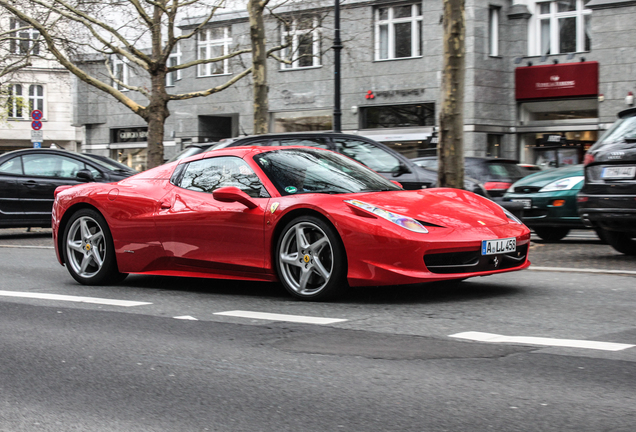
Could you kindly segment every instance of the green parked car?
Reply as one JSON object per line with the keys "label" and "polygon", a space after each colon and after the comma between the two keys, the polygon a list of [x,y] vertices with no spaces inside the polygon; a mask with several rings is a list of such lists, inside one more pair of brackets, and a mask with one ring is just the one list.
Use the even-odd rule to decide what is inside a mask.
{"label": "green parked car", "polygon": [[550,242],[560,240],[566,236],[571,229],[585,227],[577,212],[577,194],[583,185],[584,177],[583,164],[565,166],[536,173],[525,177],[513,184],[504,195],[504,201],[520,202],[524,204],[523,222],[530,228],[542,239]]}

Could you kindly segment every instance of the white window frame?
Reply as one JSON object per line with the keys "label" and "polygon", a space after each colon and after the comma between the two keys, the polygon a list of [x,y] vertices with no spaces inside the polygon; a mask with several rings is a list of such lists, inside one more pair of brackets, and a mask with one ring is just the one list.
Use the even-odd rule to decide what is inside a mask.
{"label": "white window frame", "polygon": [[[303,69],[317,67],[321,67],[321,54],[320,50],[321,38],[321,30],[318,17],[312,17],[312,27],[308,29],[299,29],[298,23],[299,19],[294,18],[288,31],[283,25],[282,30],[282,40],[284,44],[290,37],[292,42],[291,46],[284,49],[283,56],[286,60],[291,60],[291,64],[282,63],[280,68],[284,70],[297,69]],[[312,34],[312,64],[309,66],[300,66],[299,45],[301,37],[308,34]]]}
{"label": "white window frame", "polygon": [[16,18],[12,18],[10,22],[12,32],[10,36],[20,38],[25,40],[13,40],[10,48],[11,54],[22,55],[32,54],[35,55],[39,55],[39,43],[37,40],[41,33],[32,27],[28,27],[28,24]]}
{"label": "white window frame", "polygon": [[[125,85],[129,85],[129,80],[130,70],[128,60],[119,56],[113,56],[112,65],[113,63],[112,69],[113,75],[116,77],[124,84],[123,86],[114,80],[113,81],[113,85],[117,90],[124,91],[128,91],[128,89],[124,86]],[[121,74],[119,73],[121,69]]]}
{"label": "white window frame", "polygon": [[[384,6],[377,7],[374,11],[375,19],[375,60],[378,61],[414,58],[422,57],[420,50],[421,44],[422,14],[418,14],[418,4],[421,8],[421,4],[414,3],[410,5],[412,9],[411,17],[394,18],[395,8],[408,5]],[[411,23],[411,57],[395,57],[396,50],[395,41],[395,24],[408,23]],[[381,49],[380,45],[381,39],[381,26],[387,26],[388,38],[387,44],[388,48],[387,58],[381,58]],[[385,21],[380,19],[380,9],[388,8],[388,17]]]}
{"label": "white window frame", "polygon": [[500,28],[500,14],[501,8],[497,6],[490,6],[489,13],[489,56],[494,57],[499,57],[500,55],[499,26]]}
{"label": "white window frame", "polygon": [[[180,44],[177,43],[175,48],[168,58],[167,63],[168,67],[176,66],[181,64],[181,55]],[[176,70],[178,71],[168,73],[166,76],[166,86],[171,87],[176,85],[176,81],[181,80],[182,76],[182,70]]]}
{"label": "white window frame", "polygon": [[[214,58],[219,56],[212,56],[212,49],[221,46],[223,49],[222,55],[228,55],[230,51],[230,47],[232,42],[231,31],[231,27],[227,26],[222,28],[223,30],[223,38],[211,39],[213,30],[217,30],[219,28],[209,28],[201,30],[197,38],[197,58],[198,60]],[[221,62],[223,62],[222,73],[213,73],[213,69],[214,63],[199,64],[197,70],[197,75],[200,77],[226,75],[230,74],[229,69],[229,59],[226,59]],[[205,57],[200,56],[202,49],[205,50]]]}
{"label": "white window frame", "polygon": [[[39,84],[29,84],[28,101],[27,108],[32,111],[36,109],[41,111],[43,113],[43,117],[45,117],[46,110],[45,109],[45,89],[43,85]],[[38,88],[42,89],[42,94],[38,96]],[[30,111],[26,115],[30,116]],[[33,95],[31,94],[33,91]]]}
{"label": "white window frame", "polygon": [[[529,26],[529,55],[547,55],[566,54],[559,52],[559,19],[572,18],[576,19],[576,52],[585,52],[585,40],[586,20],[592,13],[592,9],[585,9],[584,0],[576,0],[576,9],[572,11],[558,12],[558,2],[554,1],[534,2],[534,5],[530,5],[530,10],[534,10],[533,21]],[[547,20],[550,24],[549,31],[550,44],[548,53],[543,52],[541,39],[542,35],[541,28],[542,22]],[[541,5],[549,2],[549,12],[541,14]]]}
{"label": "white window frame", "polygon": [[[25,119],[25,113],[28,109],[24,102],[25,101],[24,96],[24,85],[15,83],[9,85],[9,96],[7,100],[7,114],[9,119]],[[19,87],[19,94],[16,94],[16,91]],[[18,103],[18,99],[22,101],[21,103]]]}

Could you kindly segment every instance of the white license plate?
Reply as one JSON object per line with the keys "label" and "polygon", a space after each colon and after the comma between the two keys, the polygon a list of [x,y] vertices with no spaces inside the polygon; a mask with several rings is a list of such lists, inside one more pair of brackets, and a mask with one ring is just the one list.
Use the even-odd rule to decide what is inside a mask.
{"label": "white license plate", "polygon": [[618,167],[607,167],[603,168],[601,177],[604,179],[633,179],[636,175],[636,166],[622,166]]}
{"label": "white license plate", "polygon": [[523,204],[523,208],[525,209],[529,209],[532,208],[532,200],[528,198],[529,199],[511,199],[511,202],[518,202]]}
{"label": "white license plate", "polygon": [[507,239],[486,240],[482,241],[482,246],[481,255],[492,255],[496,254],[507,253],[516,251],[516,238],[505,238]]}

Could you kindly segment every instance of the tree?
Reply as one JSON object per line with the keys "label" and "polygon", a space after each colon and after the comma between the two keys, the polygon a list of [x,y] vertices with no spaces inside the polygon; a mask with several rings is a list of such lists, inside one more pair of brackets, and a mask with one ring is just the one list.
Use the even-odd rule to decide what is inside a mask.
{"label": "tree", "polygon": [[444,59],[442,81],[442,103],[439,122],[439,141],[438,156],[439,160],[438,179],[439,186],[460,188],[464,188],[463,123],[464,83],[465,71],[465,0],[444,0],[444,14],[443,18],[444,34],[443,40],[444,48]]}
{"label": "tree", "polygon": [[[29,26],[37,30],[49,53],[64,67],[82,81],[108,94],[146,121],[148,125],[148,167],[152,168],[163,163],[164,124],[170,113],[167,106],[170,101],[204,97],[224,90],[252,72],[252,67],[247,67],[222,84],[217,86],[183,94],[169,94],[166,90],[166,76],[171,73],[200,65],[222,61],[252,51],[248,49],[235,49],[231,52],[213,58],[199,59],[181,65],[168,65],[169,57],[179,42],[192,38],[209,23],[218,9],[224,5],[225,0],[213,0],[211,4],[203,0],[111,0],[107,2],[79,0],[0,0],[0,5]],[[103,79],[99,74],[90,72],[76,61],[85,54],[101,55],[108,74],[107,79]],[[201,10],[206,10],[205,16],[195,28],[180,35],[176,20]],[[114,69],[114,65],[124,63],[135,68],[142,74],[135,83],[129,83]]]}
{"label": "tree", "polygon": [[253,130],[254,134],[263,134],[268,132],[268,114],[269,110],[268,97],[267,72],[267,58],[264,16],[264,10],[270,0],[248,0],[248,7],[250,30],[250,36],[252,51],[252,68],[253,90]]}

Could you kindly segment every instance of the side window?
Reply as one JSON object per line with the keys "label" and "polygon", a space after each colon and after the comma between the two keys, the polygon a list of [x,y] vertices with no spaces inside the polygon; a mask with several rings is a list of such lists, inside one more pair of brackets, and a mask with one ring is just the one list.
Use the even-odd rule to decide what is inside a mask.
{"label": "side window", "polygon": [[69,178],[75,178],[78,171],[85,168],[84,163],[63,156],[55,155],[23,155],[24,175],[48,177]]}
{"label": "side window", "polygon": [[21,159],[20,157],[15,157],[4,163],[0,167],[0,173],[15,174],[23,174]]}
{"label": "side window", "polygon": [[365,141],[360,140],[342,139],[335,139],[336,151],[357,161],[378,172],[391,172],[399,167],[400,163],[399,159],[394,156],[383,149]]}
{"label": "side window", "polygon": [[211,193],[215,190],[222,187],[232,186],[237,187],[252,197],[256,198],[269,196],[265,190],[257,176],[245,161],[236,157],[217,157],[203,159],[191,162],[185,167],[184,172],[177,186],[187,189],[202,192]]}
{"label": "side window", "polygon": [[288,139],[284,139],[272,140],[271,145],[278,146],[304,146],[315,147],[325,149],[330,149],[325,139],[319,138],[312,139],[306,138],[290,138]]}

